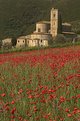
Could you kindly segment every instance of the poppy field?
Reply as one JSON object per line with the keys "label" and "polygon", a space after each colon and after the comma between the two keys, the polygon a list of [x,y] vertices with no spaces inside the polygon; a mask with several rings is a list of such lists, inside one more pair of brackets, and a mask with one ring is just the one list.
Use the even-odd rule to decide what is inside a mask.
{"label": "poppy field", "polygon": [[73,46],[75,47],[61,48],[54,48],[42,50],[37,50],[26,52],[21,52],[5,54],[1,54],[0,57],[0,121],[80,121],[80,46]]}

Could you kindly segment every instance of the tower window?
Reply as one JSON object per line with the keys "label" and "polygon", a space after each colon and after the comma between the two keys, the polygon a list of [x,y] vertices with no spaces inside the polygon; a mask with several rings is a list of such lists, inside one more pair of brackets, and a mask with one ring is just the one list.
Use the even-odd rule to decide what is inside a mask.
{"label": "tower window", "polygon": [[38,32],[42,31],[40,29],[40,28],[38,28]]}
{"label": "tower window", "polygon": [[56,16],[54,13],[54,18]]}
{"label": "tower window", "polygon": [[41,42],[42,44],[42,39]]}

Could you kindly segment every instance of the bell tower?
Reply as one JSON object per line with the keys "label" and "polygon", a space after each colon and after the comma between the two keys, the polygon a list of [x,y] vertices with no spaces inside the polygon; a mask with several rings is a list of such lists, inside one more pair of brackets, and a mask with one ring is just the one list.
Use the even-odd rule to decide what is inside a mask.
{"label": "bell tower", "polygon": [[61,24],[62,26],[61,17],[58,9],[52,8],[51,11],[51,21],[50,19],[51,25],[51,31],[52,37],[55,37],[56,35],[61,33]]}

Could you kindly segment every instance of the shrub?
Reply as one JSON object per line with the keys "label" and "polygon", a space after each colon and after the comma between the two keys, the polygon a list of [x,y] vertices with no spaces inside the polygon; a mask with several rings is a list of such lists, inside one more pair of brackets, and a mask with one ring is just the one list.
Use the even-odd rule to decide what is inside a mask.
{"label": "shrub", "polygon": [[0,42],[0,49],[2,45],[1,39]]}
{"label": "shrub", "polygon": [[2,45],[2,49],[11,49],[12,47],[12,43],[11,42],[7,42]]}
{"label": "shrub", "polygon": [[16,46],[17,40],[16,38],[12,38],[12,46]]}
{"label": "shrub", "polygon": [[58,34],[54,39],[55,43],[59,44],[57,43],[61,44],[59,43],[63,44],[61,43],[66,43],[66,37],[63,35],[62,34]]}

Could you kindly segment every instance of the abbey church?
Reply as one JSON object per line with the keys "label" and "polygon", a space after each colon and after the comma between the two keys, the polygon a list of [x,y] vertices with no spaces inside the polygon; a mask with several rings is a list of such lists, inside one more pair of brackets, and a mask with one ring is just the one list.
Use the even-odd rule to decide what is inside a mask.
{"label": "abbey church", "polygon": [[72,33],[71,24],[67,23],[62,23],[62,20],[61,15],[58,9],[52,8],[50,14],[50,21],[40,21],[36,23],[36,30],[31,34],[26,36],[22,36],[17,39],[17,42],[16,47],[23,47],[28,46],[28,47],[43,46],[48,46],[50,41],[59,34],[62,34],[67,37],[72,39],[76,38],[76,35],[73,31]]}

